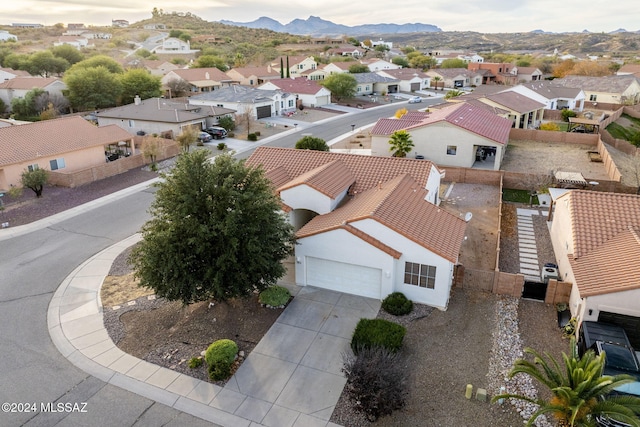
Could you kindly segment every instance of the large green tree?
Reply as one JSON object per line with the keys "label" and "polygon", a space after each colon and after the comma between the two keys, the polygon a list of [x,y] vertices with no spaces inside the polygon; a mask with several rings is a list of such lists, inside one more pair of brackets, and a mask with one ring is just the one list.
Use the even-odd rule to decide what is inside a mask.
{"label": "large green tree", "polygon": [[593,350],[589,350],[580,358],[574,338],[571,338],[569,354],[563,353],[563,366],[547,353],[546,358],[531,348],[526,348],[524,352],[531,356],[534,360],[518,359],[509,373],[510,378],[519,374],[527,375],[536,380],[552,394],[550,400],[536,399],[521,394],[504,394],[493,397],[493,402],[507,398],[523,400],[539,406],[527,422],[528,426],[534,425],[537,418],[545,414],[550,414],[555,418],[560,426],[583,427],[596,426],[596,416],[603,416],[618,420],[636,427],[640,426],[640,398],[620,395],[614,397],[610,394],[614,389],[635,380],[631,375],[603,375],[606,356],[604,352],[596,356]]}
{"label": "large green tree", "polygon": [[223,71],[227,71],[228,69],[227,63],[225,61],[222,57],[211,55],[201,55],[191,66],[191,68],[217,68]]}
{"label": "large green tree", "polygon": [[160,77],[152,75],[145,69],[131,69],[120,76],[120,81],[122,88],[120,103],[123,104],[131,104],[137,94],[142,99],[146,99],[156,97],[160,97],[162,93]]}
{"label": "large green tree", "polygon": [[48,77],[52,75],[59,75],[69,68],[70,66],[69,62],[63,58],[54,56],[53,52],[46,50],[48,51],[42,51],[36,52],[30,55],[27,67],[28,72],[33,75],[38,75],[44,77]]}
{"label": "large green tree", "polygon": [[393,133],[389,141],[390,148],[389,149],[394,157],[405,157],[411,151],[414,146],[412,141],[411,136],[406,130],[398,130]]}
{"label": "large green tree", "polygon": [[452,59],[447,59],[442,62],[440,66],[442,68],[467,68],[467,65],[465,61],[461,59],[455,58],[450,58]]}
{"label": "large green tree", "polygon": [[116,106],[119,98],[122,92],[122,86],[120,82],[119,75],[111,72],[104,66],[100,66],[93,68],[80,68],[76,69],[75,66],[66,73],[64,80],[68,89],[68,98],[72,107],[79,111],[86,111]]}
{"label": "large green tree", "polygon": [[318,151],[329,151],[329,147],[324,139],[307,135],[302,138],[296,142],[295,147],[297,149],[306,149]]}
{"label": "large green tree", "polygon": [[339,74],[334,74],[328,77],[319,83],[331,91],[333,98],[337,101],[346,98],[350,98],[354,96],[357,88],[357,82],[354,76],[347,73],[337,73]]}
{"label": "large green tree", "polygon": [[152,219],[142,227],[143,240],[132,252],[131,260],[141,286],[152,288],[159,297],[181,301],[185,304],[212,299],[222,300],[249,295],[272,285],[286,273],[282,261],[292,253],[294,243],[293,230],[280,210],[280,203],[262,169],[250,167],[228,155],[219,155],[209,162],[207,149],[180,155],[174,168],[157,186],[156,198],[151,207]]}
{"label": "large green tree", "polygon": [[97,55],[76,63],[69,70],[69,72],[73,72],[79,69],[95,68],[99,67],[103,67],[107,69],[110,73],[119,74],[123,73],[125,71],[120,64],[115,60],[105,55]]}
{"label": "large green tree", "polygon": [[71,66],[83,60],[84,56],[78,49],[70,45],[64,44],[51,48],[51,51],[55,57],[62,58],[66,60]]}

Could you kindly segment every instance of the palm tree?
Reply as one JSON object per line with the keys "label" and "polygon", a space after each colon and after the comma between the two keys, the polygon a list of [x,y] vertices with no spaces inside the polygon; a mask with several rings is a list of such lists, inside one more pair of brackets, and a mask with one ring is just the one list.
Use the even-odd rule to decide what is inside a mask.
{"label": "palm tree", "polygon": [[405,130],[398,130],[393,133],[389,141],[390,147],[389,151],[393,152],[392,153],[393,157],[406,157],[407,153],[411,151],[414,145],[411,139],[411,135]]}
{"label": "palm tree", "polygon": [[564,369],[546,352],[547,361],[538,352],[528,347],[524,352],[533,356],[533,362],[518,358],[509,374],[509,378],[521,373],[531,376],[550,390],[553,396],[548,402],[541,399],[535,399],[517,394],[504,394],[493,397],[492,402],[502,399],[511,398],[523,400],[539,406],[527,422],[528,426],[534,425],[536,419],[543,414],[550,413],[557,419],[559,425],[565,427],[584,427],[596,425],[596,417],[603,416],[624,422],[632,426],[640,426],[640,398],[632,396],[613,396],[609,394],[621,385],[635,381],[634,377],[627,375],[602,375],[605,364],[605,352],[597,355],[590,349],[581,358],[578,354],[575,338],[571,338],[571,355],[563,354]]}
{"label": "palm tree", "polygon": [[434,76],[432,79],[432,80],[435,84],[435,90],[437,91],[439,84],[440,81],[442,81],[442,78],[438,76]]}
{"label": "palm tree", "polygon": [[449,99],[460,96],[465,94],[465,92],[458,90],[453,89],[448,91],[444,98],[447,99]]}

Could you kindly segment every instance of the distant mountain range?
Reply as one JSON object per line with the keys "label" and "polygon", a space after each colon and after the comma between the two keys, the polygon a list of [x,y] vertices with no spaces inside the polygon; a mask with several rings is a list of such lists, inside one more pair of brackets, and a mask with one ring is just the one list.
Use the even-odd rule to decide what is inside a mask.
{"label": "distant mountain range", "polygon": [[282,32],[296,35],[323,36],[338,36],[342,35],[357,36],[383,34],[398,34],[428,32],[442,32],[440,28],[434,25],[417,23],[413,24],[370,24],[354,26],[348,26],[334,23],[311,15],[307,20],[296,19],[285,25],[273,19],[266,17],[261,17],[254,21],[244,23],[225,20],[218,21],[222,24],[252,28],[268,29],[277,32]]}

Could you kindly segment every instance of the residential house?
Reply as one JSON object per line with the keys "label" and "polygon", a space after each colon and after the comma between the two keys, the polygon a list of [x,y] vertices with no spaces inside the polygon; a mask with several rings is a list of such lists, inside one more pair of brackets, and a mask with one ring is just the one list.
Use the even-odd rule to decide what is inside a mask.
{"label": "residential house", "polygon": [[625,64],[621,66],[621,67],[616,73],[616,75],[633,75],[640,78],[640,64]]}
{"label": "residential house", "polygon": [[311,108],[323,106],[331,103],[331,92],[326,88],[313,81],[303,77],[299,77],[294,79],[279,79],[271,80],[257,87],[262,90],[278,90],[295,95],[297,98],[297,106],[311,107]]}
{"label": "residential house", "polygon": [[85,48],[89,46],[88,39],[82,36],[64,35],[58,38],[57,42],[54,42],[54,46],[69,45],[73,46],[77,49]]}
{"label": "residential house", "polygon": [[483,63],[485,58],[481,56],[476,53],[464,53],[458,55],[457,58],[462,60],[466,63]]}
{"label": "residential house", "polygon": [[10,40],[14,41],[18,41],[18,37],[16,35],[12,34],[5,30],[0,30],[0,42],[5,42]]}
{"label": "residential house", "polygon": [[[196,93],[210,92],[232,84],[232,79],[226,74],[217,68],[213,67],[211,68],[200,68],[178,69],[172,70],[163,76],[161,80],[163,87],[167,90],[171,81],[176,79],[183,80],[189,83],[191,93]],[[169,92],[169,97],[172,97]]]}
{"label": "residential house", "polygon": [[439,83],[439,86],[443,86],[446,88],[450,88],[461,89],[467,87],[479,86],[482,85],[482,75],[472,71],[462,68],[442,68],[438,69],[430,69],[425,73],[431,78],[432,82],[434,77],[440,78],[443,83]]}
{"label": "residential house", "polygon": [[508,111],[508,117],[512,122],[514,128],[529,129],[534,129],[539,126],[543,117],[544,111],[546,104],[538,101],[514,91],[505,91],[497,93],[481,96],[478,100],[492,107]]}
{"label": "residential house", "polygon": [[236,67],[229,70],[226,73],[234,83],[247,86],[258,86],[268,81],[281,78],[280,72],[273,69],[269,66],[263,66],[259,67]]}
{"label": "residential house", "polygon": [[27,93],[34,89],[41,89],[48,93],[51,97],[63,97],[63,92],[67,87],[63,81],[57,78],[50,77],[46,78],[38,77],[16,77],[0,83],[0,98],[6,106],[9,112],[11,109],[11,103],[14,98],[24,98]]}
{"label": "residential house", "polygon": [[379,71],[378,74],[387,77],[399,80],[399,91],[404,92],[413,92],[423,90],[428,90],[430,87],[430,77],[420,69],[406,68],[399,68],[397,69],[391,69]]}
{"label": "residential house", "polygon": [[581,89],[555,85],[553,81],[536,81],[515,86],[505,90],[517,92],[523,95],[545,104],[545,109],[554,110],[569,109],[580,112],[584,110],[585,93]]}
{"label": "residential house", "polygon": [[329,49],[325,53],[326,56],[346,56],[356,58],[360,58],[364,56],[367,50],[351,45],[345,45],[347,46],[342,46]]}
{"label": "residential house", "polygon": [[367,66],[371,72],[377,72],[383,70],[389,70],[398,69],[402,67],[392,63],[381,59],[373,58],[368,60],[361,60],[361,63]]}
{"label": "residential house", "polygon": [[442,172],[430,161],[401,158],[369,156],[261,146],[248,158],[246,165],[263,168],[281,200],[283,209],[293,226],[297,237],[294,259],[296,283],[301,286],[311,286],[378,299],[382,299],[393,292],[401,292],[414,302],[433,306],[443,310],[447,308],[451,291],[454,269],[464,237],[466,224],[464,220],[438,207],[438,193]]}
{"label": "residential house", "polygon": [[112,26],[115,27],[121,28],[125,28],[129,27],[129,21],[122,19],[117,19],[113,20],[112,18]]}
{"label": "residential house", "polygon": [[514,65],[509,63],[491,63],[483,62],[479,63],[471,62],[467,64],[467,70],[478,72],[481,70],[488,70],[488,73],[485,73],[482,83],[485,84],[491,84],[493,83],[507,85],[515,85],[518,81],[517,74],[513,73]]}
{"label": "residential house", "polygon": [[[280,70],[284,67],[284,71],[283,76],[293,78],[301,76],[303,72],[310,70],[314,70],[318,68],[318,65],[313,56],[281,56],[272,61],[269,65],[280,74]],[[287,75],[287,65],[289,69],[289,75]]]}
{"label": "residential house", "polygon": [[375,156],[391,156],[389,141],[394,132],[404,130],[408,132],[414,145],[411,156],[420,156],[440,166],[472,167],[499,170],[509,139],[509,134],[512,124],[510,120],[498,116],[484,108],[464,102],[447,105],[440,109],[432,109],[428,112],[410,112],[398,119],[381,118],[370,132],[372,136],[371,154]]}
{"label": "residential house", "polygon": [[599,77],[581,76],[570,75],[563,78],[552,80],[555,84],[567,87],[580,88],[584,91],[588,101],[595,102],[629,105],[634,105],[640,103],[640,81],[635,75],[620,75]]}
{"label": "residential house", "polygon": [[146,59],[141,61],[140,65],[147,70],[153,75],[158,76],[163,76],[167,74],[171,71],[176,70],[180,68],[179,66],[168,61],[156,60],[148,60]]}
{"label": "residential house", "polygon": [[543,79],[543,74],[538,68],[534,67],[523,67],[515,66],[511,69],[511,73],[516,75],[518,82],[522,82],[539,81]]}
{"label": "residential house", "polygon": [[393,49],[393,42],[386,42],[382,39],[381,38],[378,40],[369,40],[369,45],[370,43],[371,48],[375,49],[378,46],[385,46],[388,50]]}
{"label": "residential house", "polygon": [[109,145],[133,147],[133,136],[116,126],[97,127],[79,116],[70,116],[61,118],[14,126],[0,128],[0,190],[7,191],[13,186],[21,186],[21,175],[25,170],[42,169],[72,172],[105,163],[105,150]]}
{"label": "residential house", "polygon": [[236,111],[238,115],[243,115],[247,113],[252,117],[256,119],[262,119],[287,113],[296,110],[296,96],[279,90],[262,90],[254,87],[238,85],[234,85],[211,92],[204,93],[190,97],[189,100],[189,105],[214,106],[228,108]]}
{"label": "residential house", "polygon": [[352,74],[357,83],[356,91],[356,95],[372,95],[376,94],[385,95],[389,93],[398,93],[400,81],[398,79],[384,76],[371,72],[367,73],[358,73]]}
{"label": "residential house", "polygon": [[598,192],[579,190],[570,190],[555,198],[553,217],[550,231],[561,279],[572,284],[569,305],[572,316],[582,321],[602,321],[624,325],[636,347],[640,346],[640,262],[640,195]]}
{"label": "residential house", "polygon": [[134,135],[141,134],[154,134],[172,136],[180,135],[186,128],[195,128],[199,130],[218,124],[219,119],[226,116],[233,116],[235,110],[214,106],[196,106],[184,103],[175,102],[164,98],[151,98],[143,100],[136,96],[134,103],[101,111],[95,114],[100,126],[109,125],[115,125]]}
{"label": "residential house", "polygon": [[301,73],[301,77],[303,77],[307,79],[307,80],[316,81],[320,81],[325,79],[328,75],[326,71],[322,68],[318,68],[311,70],[307,70]]}
{"label": "residential house", "polygon": [[4,81],[12,79],[16,77],[30,77],[30,75],[27,71],[21,70],[15,70],[10,68],[6,68],[0,67],[0,82],[4,82]]}
{"label": "residential house", "polygon": [[162,44],[152,49],[152,52],[158,54],[191,54],[200,51],[196,49],[191,49],[190,45],[190,41],[185,41],[178,38],[173,37],[169,37],[162,40]]}
{"label": "residential house", "polygon": [[351,66],[356,65],[361,65],[361,63],[357,61],[338,61],[336,62],[332,62],[325,65],[321,68],[324,72],[326,76],[342,73],[348,73]]}

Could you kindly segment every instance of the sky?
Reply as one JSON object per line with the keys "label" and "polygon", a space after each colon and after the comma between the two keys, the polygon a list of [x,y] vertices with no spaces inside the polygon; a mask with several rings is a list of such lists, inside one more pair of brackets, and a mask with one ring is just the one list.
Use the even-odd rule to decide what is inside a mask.
{"label": "sky", "polygon": [[384,0],[371,0],[367,2],[336,0],[311,1],[306,0],[190,0],[186,2],[177,0],[22,0],[18,1],[3,1],[0,24],[23,23],[38,23],[46,25],[76,23],[83,23],[87,25],[110,25],[112,19],[123,19],[134,22],[151,17],[151,10],[155,7],[166,12],[190,12],[208,21],[229,20],[239,22],[249,22],[265,16],[286,24],[295,19],[306,19],[312,15],[335,23],[351,26],[365,24],[392,23],[396,24],[413,23],[432,24],[446,31],[474,31],[486,33],[508,33],[541,30],[551,32],[610,32],[622,28],[631,31],[640,30],[640,7],[632,0],[433,0],[406,0],[399,2]]}

